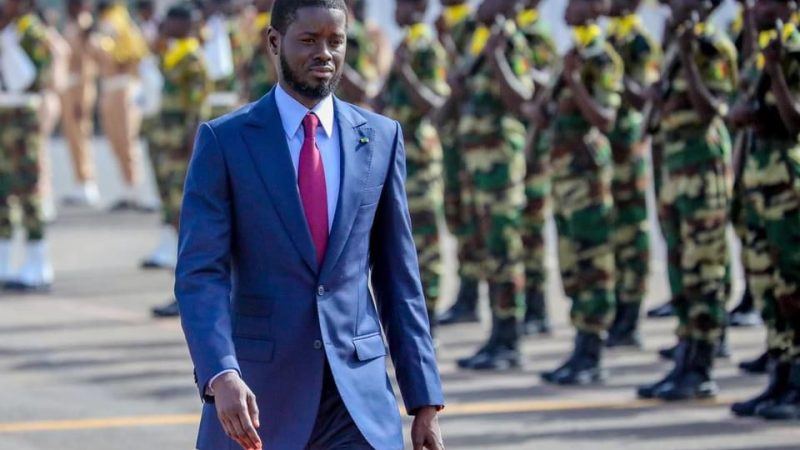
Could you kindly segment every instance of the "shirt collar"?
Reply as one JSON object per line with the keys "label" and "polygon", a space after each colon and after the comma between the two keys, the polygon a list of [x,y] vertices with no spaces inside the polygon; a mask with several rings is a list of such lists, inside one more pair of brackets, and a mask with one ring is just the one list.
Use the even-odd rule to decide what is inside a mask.
{"label": "shirt collar", "polygon": [[278,84],[275,90],[275,100],[282,122],[286,135],[290,138],[294,137],[301,126],[306,115],[310,112],[316,114],[322,127],[324,132],[329,139],[332,136],[334,123],[334,104],[332,95],[329,95],[323,99],[310,110],[292,97]]}

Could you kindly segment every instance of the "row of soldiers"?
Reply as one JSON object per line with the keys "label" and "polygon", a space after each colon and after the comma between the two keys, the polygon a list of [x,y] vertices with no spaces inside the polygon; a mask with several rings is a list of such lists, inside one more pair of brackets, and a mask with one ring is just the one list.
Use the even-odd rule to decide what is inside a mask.
{"label": "row of soldiers", "polygon": [[[408,194],[422,274],[432,318],[439,294],[440,260],[435,218],[442,207],[449,230],[458,238],[461,287],[455,306],[438,319],[440,324],[474,318],[479,281],[487,281],[492,311],[492,333],[473,356],[457,361],[461,369],[496,370],[520,365],[520,333],[546,333],[549,329],[545,304],[544,223],[551,212],[557,225],[559,265],[565,293],[572,300],[571,321],[576,330],[573,352],[562,365],[541,375],[545,382],[562,385],[595,383],[606,378],[601,362],[604,347],[639,346],[638,324],[649,268],[647,209],[647,149],[652,146],[661,228],[667,244],[671,308],[678,317],[677,345],[661,352],[675,362],[664,378],[638,389],[638,396],[669,401],[714,397],[719,390],[712,376],[713,361],[721,352],[728,315],[725,306],[732,290],[731,263],[725,228],[734,220],[743,241],[748,288],[767,325],[770,384],[761,396],[732,406],[736,415],[783,419],[800,418],[800,162],[796,96],[800,87],[800,35],[794,0],[762,0],[742,4],[740,49],[708,20],[721,1],[683,0],[663,2],[670,12],[663,48],[649,35],[637,16],[638,0],[570,0],[564,16],[574,35],[574,47],[560,58],[534,0],[485,0],[474,10],[467,1],[444,0],[437,36],[423,21],[426,0],[398,0],[397,22],[407,30],[391,75],[374,107],[401,121],[408,143]],[[611,18],[607,32],[599,24],[603,16]]]}
{"label": "row of soldiers", "polygon": [[[768,326],[769,388],[757,398],[733,406],[737,414],[789,420],[800,415],[800,155],[797,151],[800,114],[794,100],[800,89],[800,36],[794,0],[761,0],[743,5],[741,52],[707,20],[720,1],[682,0],[664,2],[671,12],[663,47],[650,37],[637,16],[638,0],[570,0],[564,17],[574,33],[574,48],[561,58],[537,9],[539,0],[483,0],[476,8],[465,0],[442,0],[443,12],[434,27],[425,23],[428,0],[397,0],[396,20],[405,34],[392,59],[379,30],[363,22],[364,2],[352,0],[346,66],[337,96],[398,119],[406,137],[409,205],[432,326],[475,317],[479,281],[487,281],[492,309],[492,333],[474,355],[457,362],[462,369],[497,370],[520,365],[520,334],[549,332],[545,295],[544,223],[552,213],[558,229],[559,264],[566,295],[572,300],[571,319],[576,331],[573,352],[560,367],[541,375],[546,382],[563,385],[601,382],[603,347],[640,345],[637,329],[649,266],[646,194],[648,140],[652,143],[661,227],[668,245],[671,306],[678,318],[677,345],[667,351],[675,366],[663,379],[637,390],[640,397],[677,400],[711,397],[718,391],[711,372],[728,320],[724,305],[731,292],[731,270],[725,230],[732,218],[741,224],[749,289]],[[268,27],[271,2],[258,0],[251,21],[235,1],[210,0],[172,8],[160,25],[141,13],[138,30],[156,30],[141,55],[125,61],[125,32],[106,33],[105,46],[123,69],[141,63],[147,53],[154,54],[162,81],[160,106],[144,128],[161,195],[165,239],[144,266],[173,267],[182,183],[197,123],[264,95],[276,81],[279,62],[272,57],[262,35]],[[454,307],[436,321],[442,268],[438,225],[441,215],[458,240],[460,291]],[[4,22],[26,33],[37,19],[7,6]],[[93,36],[87,3],[75,0],[72,16],[87,36]],[[0,113],[27,118],[35,130],[37,117],[26,104],[6,108],[0,96]],[[33,145],[26,134],[2,133],[21,152]],[[0,188],[23,159],[7,164]],[[173,303],[155,311],[159,315],[178,314]],[[25,45],[31,61],[45,51]],[[31,0],[7,0],[5,5],[27,5]],[[602,17],[611,17],[607,32],[599,26]],[[25,94],[36,94],[42,87],[32,83]],[[116,100],[114,111],[132,103]],[[121,14],[119,3],[105,5]]]}

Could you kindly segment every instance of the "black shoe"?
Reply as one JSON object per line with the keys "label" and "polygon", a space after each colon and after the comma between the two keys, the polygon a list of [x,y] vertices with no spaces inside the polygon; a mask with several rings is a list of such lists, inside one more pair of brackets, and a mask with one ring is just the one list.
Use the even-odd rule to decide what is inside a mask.
{"label": "black shoe", "polygon": [[688,341],[682,340],[675,346],[665,350],[669,350],[673,356],[675,363],[672,370],[662,379],[654,383],[640,386],[637,390],[637,397],[644,399],[652,399],[658,397],[661,391],[672,384],[679,373],[683,372],[683,366],[686,360],[682,355],[688,351]]}
{"label": "black shoe", "polygon": [[753,360],[741,362],[738,366],[743,372],[750,374],[763,374],[767,373],[769,358],[768,352],[765,352]]}
{"label": "black shoe", "polygon": [[671,300],[655,308],[654,308],[647,311],[647,317],[652,318],[662,318],[671,317],[675,315],[674,308]]}
{"label": "black shoe", "polygon": [[609,331],[608,337],[606,341],[606,347],[612,348],[615,347],[627,347],[642,348],[642,341],[638,329],[638,325],[640,308],[640,304],[636,303],[619,303],[614,321]]}
{"label": "black shoe", "polygon": [[772,361],[769,365],[770,376],[768,385],[762,393],[751,399],[741,402],[734,403],[731,407],[731,411],[737,416],[742,417],[751,417],[756,416],[758,412],[774,405],[784,396],[789,386],[790,364],[783,362]]}
{"label": "black shoe", "polygon": [[789,385],[785,393],[778,398],[776,402],[772,405],[759,408],[757,414],[761,417],[768,420],[800,420],[800,363],[796,362],[791,365],[789,377]]}
{"label": "black shoe", "polygon": [[675,354],[677,349],[680,344],[670,347],[663,348],[658,350],[658,354],[661,359],[669,361],[675,361]]}
{"label": "black shoe", "polygon": [[163,270],[167,269],[174,270],[174,266],[169,265],[149,259],[142,260],[140,264],[140,268],[146,270]]}
{"label": "black shoe", "polygon": [[541,373],[542,380],[552,384],[569,385],[585,385],[603,381],[608,374],[601,368],[602,350],[604,344],[602,339],[599,335],[579,331],[576,336],[573,353],[565,363],[554,371]]}
{"label": "black shoe", "polygon": [[737,327],[753,327],[762,325],[763,321],[761,316],[756,310],[751,292],[748,287],[745,291],[740,302],[729,314],[729,320],[730,326]]}
{"label": "black shoe", "polygon": [[134,212],[149,214],[158,212],[158,208],[140,203],[132,200],[123,199],[116,202],[110,207],[109,211],[113,213]]}
{"label": "black shoe", "polygon": [[477,313],[478,293],[478,288],[479,284],[477,280],[462,278],[458,295],[456,301],[448,310],[437,317],[437,321],[439,325],[448,325],[452,324],[478,322],[479,318]]}
{"label": "black shoe", "polygon": [[[728,359],[732,356],[730,348],[727,340],[726,333],[724,333],[719,343],[716,348],[715,353],[715,359]],[[664,360],[671,361],[675,360],[675,353],[677,346],[663,348],[658,351],[659,357]]]}
{"label": "black shoe", "polygon": [[526,294],[526,310],[523,322],[523,334],[532,336],[535,335],[548,335],[552,333],[550,322],[548,316],[546,302],[544,294],[540,291],[536,290],[529,290]]}
{"label": "black shoe", "polygon": [[676,371],[675,377],[663,386],[656,395],[659,399],[667,401],[680,401],[711,398],[715,397],[719,390],[717,384],[711,377],[716,345],[696,340],[688,339],[686,343],[686,351],[676,352],[676,365],[680,366],[680,370]]}
{"label": "black shoe", "polygon": [[458,368],[477,370],[506,370],[521,367],[521,356],[519,350],[519,325],[516,317],[502,319],[494,318],[492,326],[492,331],[488,341],[474,356],[457,360]]}
{"label": "black shoe", "polygon": [[174,300],[171,302],[163,306],[157,307],[152,308],[152,315],[157,318],[167,318],[180,317],[178,302]]}

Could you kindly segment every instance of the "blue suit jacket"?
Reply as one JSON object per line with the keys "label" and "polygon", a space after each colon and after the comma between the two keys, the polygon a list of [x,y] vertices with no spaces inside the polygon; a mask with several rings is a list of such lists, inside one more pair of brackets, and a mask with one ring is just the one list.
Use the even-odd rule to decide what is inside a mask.
{"label": "blue suit jacket", "polygon": [[[201,395],[212,377],[225,369],[237,369],[256,396],[260,408],[261,436],[266,449],[303,450],[316,420],[321,391],[324,364],[327,359],[343,401],[364,437],[378,450],[403,449],[402,427],[398,407],[386,370],[385,333],[406,409],[410,412],[424,405],[443,405],[443,397],[431,339],[405,193],[405,155],[400,125],[386,118],[335,99],[335,116],[341,139],[341,189],[325,260],[318,264],[299,195],[294,168],[272,92],[257,102],[200,127],[186,182],[181,220],[180,243],[175,292]],[[224,434],[212,402],[204,405],[197,446],[201,450],[236,449],[237,445]]]}

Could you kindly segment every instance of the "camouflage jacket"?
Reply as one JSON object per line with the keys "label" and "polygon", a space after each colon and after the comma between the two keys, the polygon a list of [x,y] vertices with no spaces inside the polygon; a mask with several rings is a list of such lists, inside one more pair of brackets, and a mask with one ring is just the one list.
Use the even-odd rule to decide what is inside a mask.
{"label": "camouflage jacket", "polygon": [[[692,57],[698,68],[706,86],[711,92],[725,99],[730,98],[736,88],[738,81],[737,53],[733,44],[728,37],[716,31],[712,25],[700,22],[694,29],[696,39],[693,45]],[[662,121],[662,130],[668,131],[684,127],[701,127],[705,124],[689,102],[684,102],[685,107],[671,112],[665,115]],[[673,89],[666,103],[670,101],[670,97],[688,95],[688,79],[683,69],[679,69],[672,83]],[[729,107],[725,105],[719,112],[719,116],[726,116]]]}
{"label": "camouflage jacket", "polygon": [[[379,73],[372,56],[376,50],[375,45],[371,40],[369,35],[363,24],[357,21],[351,21],[348,27],[345,63],[358,73],[368,85],[375,82],[379,79]],[[345,101],[352,101],[345,96],[342,96],[342,91],[336,94]]]}
{"label": "camouflage jacket", "polygon": [[520,31],[525,37],[529,48],[531,57],[530,60],[533,67],[538,70],[546,70],[552,68],[558,57],[558,53],[552,37],[551,31],[545,22],[539,19],[539,15],[537,10],[530,9],[521,11],[517,16],[516,20],[516,24]]}
{"label": "camouflage jacket", "polygon": [[[480,42],[488,37],[490,30],[480,27],[475,31],[470,47],[471,56],[464,61],[465,67],[473,70],[467,79],[465,89],[466,94],[461,108],[458,129],[459,137],[464,144],[486,144],[512,138],[511,134],[524,133],[524,128],[517,115],[504,104],[499,84],[487,60]],[[509,20],[505,24],[504,30],[507,40],[505,53],[507,61],[520,83],[532,88],[534,83],[530,76],[531,52],[524,34],[519,31],[513,21]]]}
{"label": "camouflage jacket", "polygon": [[171,49],[167,51],[162,60],[162,71],[164,78],[164,85],[162,95],[161,114],[162,118],[173,117],[182,118],[187,126],[193,126],[208,117],[209,112],[204,104],[211,87],[211,83],[206,70],[201,50],[198,41],[192,38],[178,40]]}
{"label": "camouflage jacket", "polygon": [[[635,81],[645,88],[658,80],[660,76],[661,50],[658,44],[641,23],[636,15],[619,18],[613,18],[609,30],[608,42],[616,51],[622,59],[624,66],[624,77]],[[621,106],[621,114],[634,108],[623,99]]]}
{"label": "camouflage jacket", "polygon": [[[445,50],[437,40],[431,27],[425,24],[412,26],[407,33],[404,45],[406,45],[409,53],[409,64],[421,83],[440,96],[449,96],[450,89],[446,81],[447,55]],[[382,94],[382,102],[385,106],[384,114],[400,122],[406,135],[410,136],[425,118],[414,106],[407,88],[399,75],[393,72],[387,81]]]}
{"label": "camouflage jacket", "polygon": [[36,77],[28,92],[40,92],[47,84],[48,70],[52,61],[52,56],[47,42],[45,25],[34,15],[30,14],[22,17],[16,23],[20,46],[28,56],[36,69]]}

